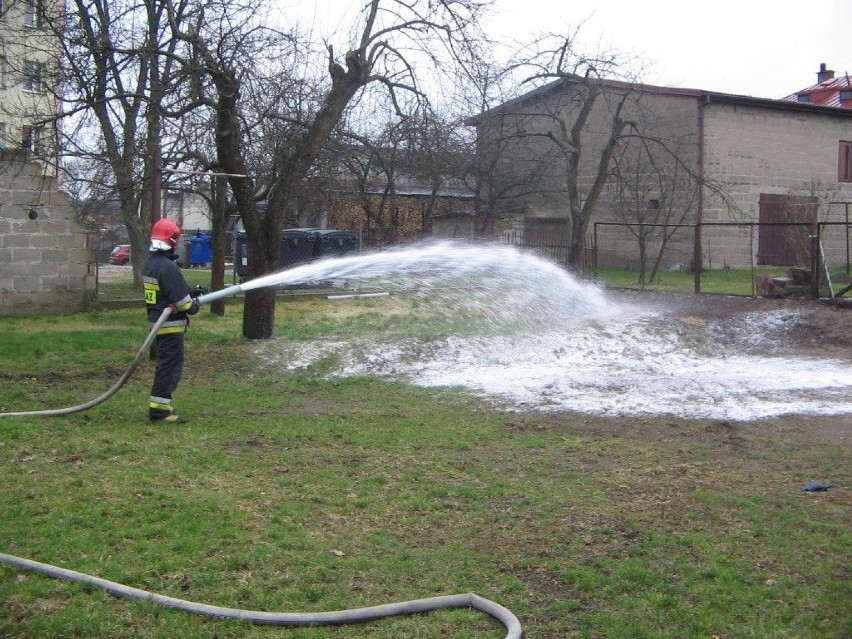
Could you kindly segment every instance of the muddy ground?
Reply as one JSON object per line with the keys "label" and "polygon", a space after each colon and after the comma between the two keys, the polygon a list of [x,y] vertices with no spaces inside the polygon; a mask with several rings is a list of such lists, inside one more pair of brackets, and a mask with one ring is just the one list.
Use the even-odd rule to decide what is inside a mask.
{"label": "muddy ground", "polygon": [[[852,363],[852,306],[805,299],[777,299],[705,294],[698,295],[631,291],[608,292],[613,298],[667,309],[669,314],[689,324],[710,321],[734,324],[739,315],[789,309],[794,320],[786,334],[783,350],[795,355],[846,360]],[[748,422],[711,419],[684,419],[666,416],[654,417],[582,417],[577,429],[588,433],[590,428],[602,435],[628,432],[642,432],[644,438],[683,439],[684,444],[716,443],[720,460],[728,460],[731,447],[742,451],[772,448],[800,440],[803,447],[818,446],[831,442],[850,452],[852,441],[852,415],[819,416],[815,415],[786,415]],[[571,420],[557,414],[547,417],[539,414],[538,419],[551,419],[562,427]]]}
{"label": "muddy ground", "polygon": [[654,302],[648,300],[658,300],[661,307],[669,309],[672,314],[679,317],[721,321],[732,319],[741,314],[786,310],[796,315],[796,322],[788,334],[788,348],[803,355],[810,354],[826,357],[849,358],[852,362],[852,305],[845,305],[840,299],[835,303],[826,300],[754,298],[749,297],[708,294],[684,294],[626,291],[607,293],[618,299],[634,301],[653,306]]}

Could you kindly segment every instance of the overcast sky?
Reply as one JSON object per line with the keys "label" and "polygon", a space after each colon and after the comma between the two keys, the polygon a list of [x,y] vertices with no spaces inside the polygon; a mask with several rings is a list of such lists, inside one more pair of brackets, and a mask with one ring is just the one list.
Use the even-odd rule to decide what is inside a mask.
{"label": "overcast sky", "polygon": [[640,54],[648,65],[643,78],[647,83],[774,98],[780,98],[816,83],[816,73],[823,62],[839,76],[852,71],[852,0],[714,0],[702,2],[681,0],[496,0],[497,12],[492,19],[491,32],[502,37],[521,39],[530,32],[555,31],[566,25],[575,25],[588,18],[581,32],[592,46],[600,41],[605,47]]}
{"label": "overcast sky", "polygon": [[[585,20],[581,35],[591,49],[601,47],[641,56],[645,69],[643,79],[646,83],[773,98],[781,98],[816,83],[816,73],[823,62],[839,76],[852,72],[852,0],[713,0],[702,2],[691,0],[495,0],[493,13],[487,26],[491,35],[502,40],[531,41],[531,34],[554,32],[565,34]],[[296,12],[326,34],[349,30],[362,0],[275,0],[287,13]]]}

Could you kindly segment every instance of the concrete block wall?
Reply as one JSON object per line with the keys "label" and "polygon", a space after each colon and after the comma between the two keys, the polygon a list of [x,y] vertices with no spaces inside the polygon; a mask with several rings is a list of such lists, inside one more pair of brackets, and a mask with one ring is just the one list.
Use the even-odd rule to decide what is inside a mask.
{"label": "concrete block wall", "polygon": [[[713,103],[705,111],[705,143],[704,174],[706,179],[722,186],[734,204],[733,208],[712,193],[705,195],[704,222],[758,221],[760,193],[797,196],[816,197],[821,204],[820,219],[826,220],[829,201],[852,201],[852,184],[838,182],[838,149],[840,140],[852,140],[852,117],[846,116],[761,108],[749,105]],[[732,266],[748,266],[758,244],[749,244],[746,234],[715,243],[715,263],[723,262]],[[704,232],[705,239],[719,232],[708,228]]]}
{"label": "concrete block wall", "polygon": [[21,315],[41,313],[69,313],[85,309],[94,300],[94,278],[89,275],[91,261],[83,227],[78,223],[68,196],[57,189],[55,178],[43,175],[41,164],[27,161],[25,153],[17,150],[2,150],[0,154],[0,315]]}

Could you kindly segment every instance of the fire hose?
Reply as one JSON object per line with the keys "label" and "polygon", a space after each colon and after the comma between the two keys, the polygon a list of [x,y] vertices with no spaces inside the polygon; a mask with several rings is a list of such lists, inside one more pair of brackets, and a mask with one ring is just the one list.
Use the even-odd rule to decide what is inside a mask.
{"label": "fire hose", "polygon": [[486,613],[500,622],[507,630],[506,639],[520,639],[523,633],[520,623],[513,613],[501,605],[471,593],[435,597],[347,610],[311,613],[284,613],[257,611],[216,606],[187,601],[123,585],[118,583],[38,562],[0,553],[0,563],[38,572],[54,578],[78,582],[101,588],[112,595],[152,602],[171,608],[217,618],[235,619],[261,625],[294,627],[303,626],[338,625],[366,622],[399,615],[416,614],[439,609],[460,608],[470,608]]}
{"label": "fire hose", "polygon": [[[57,416],[67,415],[87,410],[105,401],[116,393],[126,382],[139,365],[149,351],[151,345],[156,337],[158,330],[168,318],[171,312],[170,308],[166,307],[158,319],[152,326],[150,331],[135,357],[127,369],[111,387],[101,395],[85,403],[67,408],[32,411],[0,413],[0,417]],[[225,297],[234,296],[243,290],[241,285],[235,285],[230,287],[199,296],[195,299],[202,305]]]}
{"label": "fire hose", "polygon": [[[74,571],[7,554],[0,552],[0,562],[23,569],[34,571],[54,578],[78,582],[98,587],[113,595],[153,602],[171,608],[212,617],[242,620],[256,624],[288,627],[334,625],[368,622],[393,616],[416,614],[439,609],[470,608],[485,613],[500,622],[507,629],[506,639],[519,639],[524,635],[520,623],[515,615],[505,607],[472,593],[441,596],[346,610],[309,613],[301,612],[289,613],[256,611],[216,606],[188,601],[150,592]],[[149,351],[159,329],[172,312],[168,306],[155,323],[129,367],[105,393],[83,404],[67,408],[36,411],[0,413],[0,417],[45,416],[67,415],[86,410],[103,402],[117,392],[129,378]],[[200,305],[240,293],[244,289],[239,284],[231,287],[199,296],[197,300]]]}

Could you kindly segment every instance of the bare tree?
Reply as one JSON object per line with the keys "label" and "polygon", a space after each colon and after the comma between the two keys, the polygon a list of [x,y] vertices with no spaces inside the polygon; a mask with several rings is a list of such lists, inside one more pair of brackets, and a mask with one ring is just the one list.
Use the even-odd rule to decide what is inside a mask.
{"label": "bare tree", "polygon": [[[667,253],[670,243],[686,221],[694,219],[697,196],[697,179],[680,160],[686,153],[645,137],[635,137],[622,147],[618,155],[613,158],[612,178],[608,183],[616,217],[622,220],[636,240],[639,253],[639,284],[643,285],[648,281],[653,282]],[[653,249],[652,264],[648,265],[649,253]]]}
{"label": "bare tree", "polygon": [[[113,192],[128,233],[132,249],[135,284],[140,285],[141,266],[146,253],[148,234],[159,200],[152,199],[162,162],[160,151],[163,115],[181,96],[175,89],[179,82],[175,54],[179,41],[170,37],[164,13],[165,5],[157,0],[72,0],[63,21],[54,25],[54,32],[59,35],[64,63],[63,102],[65,106],[62,144],[67,155],[110,167],[108,174],[98,170],[90,174],[94,179],[107,178],[107,182],[96,182],[91,185],[94,190]],[[181,22],[187,4],[182,0],[172,9],[171,20]]]}
{"label": "bare tree", "polygon": [[534,70],[528,81],[550,80],[564,88],[558,100],[539,113],[548,123],[531,135],[540,136],[552,143],[557,152],[570,224],[566,261],[576,267],[580,262],[588,226],[610,174],[611,164],[624,134],[636,130],[637,123],[626,116],[629,99],[635,95],[629,81],[617,88],[612,84],[603,84],[602,79],[622,75],[622,63],[616,55],[607,54],[590,57],[578,54],[575,48],[576,32],[570,37],[542,39],[537,45],[556,42],[552,48],[544,47],[530,62]]}
{"label": "bare tree", "polygon": [[512,104],[511,96],[519,90],[519,83],[513,76],[514,66],[503,67],[492,59],[478,58],[463,69],[464,75],[457,80],[461,90],[457,98],[459,106],[467,115],[463,120],[464,125],[476,127],[476,136],[459,135],[459,142],[466,150],[463,154],[473,159],[458,173],[475,195],[478,223],[477,234],[488,236],[495,232],[498,220],[524,209],[528,200],[542,193],[542,168],[552,163],[553,159],[542,154],[540,146],[530,149],[529,131],[537,125],[539,114],[530,115],[504,106]]}
{"label": "bare tree", "polygon": [[[327,45],[327,87],[316,110],[288,138],[277,141],[267,204],[263,211],[257,206],[255,182],[249,175],[244,146],[244,123],[241,119],[243,80],[239,65],[227,53],[220,35],[201,28],[181,31],[181,37],[192,45],[196,61],[213,85],[215,99],[217,159],[221,168],[226,173],[245,228],[249,257],[249,278],[257,277],[278,268],[281,235],[302,187],[329,138],[355,97],[368,85],[378,84],[384,87],[392,103],[398,103],[400,91],[423,95],[414,72],[415,53],[437,62],[440,51],[452,53],[460,48],[467,48],[472,40],[482,5],[478,0],[405,1],[399,0],[369,0],[364,7],[359,35],[340,60],[331,45]],[[247,291],[242,334],[250,338],[269,338],[272,334],[274,323],[275,290],[260,289]]]}

